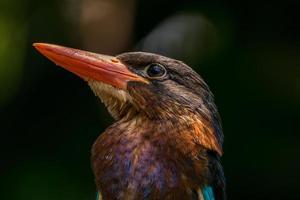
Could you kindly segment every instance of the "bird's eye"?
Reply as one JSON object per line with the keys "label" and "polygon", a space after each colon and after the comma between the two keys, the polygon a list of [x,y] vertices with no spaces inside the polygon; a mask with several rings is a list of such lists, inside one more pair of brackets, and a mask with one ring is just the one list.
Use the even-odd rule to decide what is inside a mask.
{"label": "bird's eye", "polygon": [[166,70],[162,65],[155,63],[153,63],[146,67],[146,71],[147,75],[151,78],[160,78],[166,75]]}

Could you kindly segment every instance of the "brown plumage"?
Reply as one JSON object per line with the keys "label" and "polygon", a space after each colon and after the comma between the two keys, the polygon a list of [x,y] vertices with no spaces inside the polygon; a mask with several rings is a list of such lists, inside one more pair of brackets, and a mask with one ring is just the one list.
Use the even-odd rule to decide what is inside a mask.
{"label": "brown plumage", "polygon": [[[202,199],[206,200],[219,199],[225,199],[225,186],[223,172],[219,160],[222,153],[223,136],[217,110],[213,100],[213,96],[208,87],[200,76],[183,62],[154,54],[139,52],[125,53],[113,58],[108,61],[103,59],[99,62],[99,56],[81,51],[53,45],[37,44],[38,50],[55,62],[85,79],[95,93],[106,106],[116,121],[99,136],[92,148],[92,165],[98,190],[101,194],[101,198],[110,200],[117,199],[135,200],[142,199]],[[204,190],[207,186],[212,188],[214,198],[209,198]],[[85,66],[92,66],[88,74],[83,70]],[[119,68],[107,68],[108,62],[110,66],[121,65]],[[100,71],[100,77],[95,71],[95,65]],[[108,72],[114,74],[110,77],[106,76]],[[76,57],[74,62],[74,53]]]}

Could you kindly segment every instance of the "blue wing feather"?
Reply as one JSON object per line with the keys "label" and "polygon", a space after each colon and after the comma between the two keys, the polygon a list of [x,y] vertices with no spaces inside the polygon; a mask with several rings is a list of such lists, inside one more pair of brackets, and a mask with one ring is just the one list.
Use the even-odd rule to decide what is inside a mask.
{"label": "blue wing feather", "polygon": [[96,194],[96,200],[102,200],[102,196],[99,190]]}
{"label": "blue wing feather", "polygon": [[205,186],[202,190],[202,195],[203,193],[204,200],[215,200],[215,197],[214,196],[212,187],[208,186]]}

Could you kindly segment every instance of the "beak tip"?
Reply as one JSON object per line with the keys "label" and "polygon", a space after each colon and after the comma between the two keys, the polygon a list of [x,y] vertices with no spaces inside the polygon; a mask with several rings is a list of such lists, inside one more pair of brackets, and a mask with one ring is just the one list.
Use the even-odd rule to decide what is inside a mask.
{"label": "beak tip", "polygon": [[45,43],[41,43],[35,42],[37,43],[33,43],[32,46],[36,48],[37,48]]}
{"label": "beak tip", "polygon": [[42,52],[40,51],[44,48],[42,47],[45,47],[46,44],[44,43],[33,43],[32,46],[37,50],[40,52]]}
{"label": "beak tip", "polygon": [[47,51],[58,48],[58,45],[55,45],[46,43],[42,43],[36,42],[38,43],[34,43],[32,44],[34,48],[36,48],[39,52],[40,50],[40,52],[44,50],[49,50]]}

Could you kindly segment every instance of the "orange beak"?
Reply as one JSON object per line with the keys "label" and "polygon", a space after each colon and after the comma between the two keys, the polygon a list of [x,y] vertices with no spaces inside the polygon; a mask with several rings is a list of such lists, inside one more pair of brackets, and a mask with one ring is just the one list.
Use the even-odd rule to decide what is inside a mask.
{"label": "orange beak", "polygon": [[128,70],[126,66],[119,60],[115,57],[93,53],[57,45],[42,43],[34,43],[33,45],[39,52],[58,65],[79,76],[85,80],[94,80],[102,82],[111,85],[120,89],[126,89],[128,81],[133,81],[147,83],[149,82],[147,80],[135,74]]}

